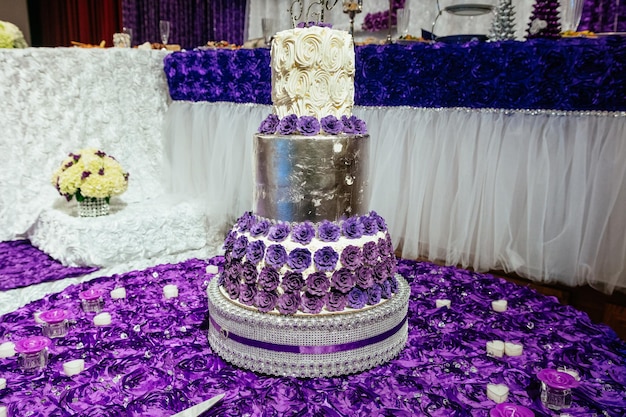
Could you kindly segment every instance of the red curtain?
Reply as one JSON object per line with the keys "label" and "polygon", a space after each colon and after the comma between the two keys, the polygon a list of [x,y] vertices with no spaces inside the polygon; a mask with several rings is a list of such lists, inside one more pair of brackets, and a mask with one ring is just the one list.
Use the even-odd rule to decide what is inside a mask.
{"label": "red curtain", "polygon": [[62,46],[71,46],[71,40],[83,43],[97,45],[102,41],[106,41],[106,46],[112,46],[113,34],[120,31],[122,25],[121,0],[29,0],[28,3],[32,42],[33,46],[45,46],[49,47]]}

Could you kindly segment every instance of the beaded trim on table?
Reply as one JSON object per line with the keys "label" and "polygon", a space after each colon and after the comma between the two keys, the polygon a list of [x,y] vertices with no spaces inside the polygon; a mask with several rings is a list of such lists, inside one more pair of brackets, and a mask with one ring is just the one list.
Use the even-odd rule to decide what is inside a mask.
{"label": "beaded trim on table", "polygon": [[88,197],[81,201],[78,202],[78,212],[80,217],[96,217],[108,215],[110,207],[108,203],[105,198],[88,198]]}
{"label": "beaded trim on table", "polygon": [[[340,314],[278,316],[253,311],[234,304],[220,293],[216,278],[212,280],[207,289],[211,322],[209,329],[208,339],[213,351],[227,361],[243,368],[271,375],[302,377],[330,377],[360,372],[385,363],[397,355],[406,344],[408,331],[406,320],[410,288],[402,276],[397,276],[399,290],[392,298],[367,310],[344,311]],[[322,353],[296,353],[278,348],[286,345],[292,348],[302,347],[304,351],[317,350],[310,347],[319,347]],[[332,349],[338,346],[351,346],[348,348]],[[367,340],[374,340],[369,344],[362,342]],[[241,339],[252,343],[240,343]]]}

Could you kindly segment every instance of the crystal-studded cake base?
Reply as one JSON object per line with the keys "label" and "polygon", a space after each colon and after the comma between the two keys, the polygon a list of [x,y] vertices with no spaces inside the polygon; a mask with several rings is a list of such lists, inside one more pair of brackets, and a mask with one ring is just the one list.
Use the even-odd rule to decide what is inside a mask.
{"label": "crystal-studded cake base", "polygon": [[237,366],[261,373],[280,376],[309,377],[330,377],[360,372],[383,364],[394,358],[405,346],[407,339],[407,313],[410,288],[402,276],[397,276],[398,290],[393,297],[365,310],[354,310],[331,314],[286,316],[262,313],[234,303],[224,296],[219,289],[218,280],[213,278],[207,289],[210,318],[208,340],[213,351],[227,361]]}

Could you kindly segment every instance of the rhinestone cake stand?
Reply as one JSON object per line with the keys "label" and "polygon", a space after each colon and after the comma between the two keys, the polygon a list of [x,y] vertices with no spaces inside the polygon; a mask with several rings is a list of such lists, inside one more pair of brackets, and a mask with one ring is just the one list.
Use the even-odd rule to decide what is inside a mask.
{"label": "rhinestone cake stand", "polygon": [[329,377],[361,372],[387,362],[395,357],[405,346],[408,334],[407,317],[410,288],[406,281],[398,275],[398,290],[391,298],[371,307],[343,312],[313,315],[309,314],[281,315],[277,313],[262,313],[232,301],[219,290],[218,279],[212,279],[207,289],[210,318],[208,339],[212,350],[225,360],[237,366],[257,372],[276,376],[311,377]]}

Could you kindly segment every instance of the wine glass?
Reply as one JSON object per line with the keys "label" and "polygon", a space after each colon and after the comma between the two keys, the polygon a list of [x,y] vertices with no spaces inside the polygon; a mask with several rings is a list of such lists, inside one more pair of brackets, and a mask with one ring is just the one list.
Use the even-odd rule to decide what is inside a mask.
{"label": "wine glass", "polygon": [[397,33],[400,38],[405,37],[408,35],[409,24],[410,20],[410,9],[400,8],[397,11]]}
{"label": "wine glass", "polygon": [[355,15],[362,12],[362,0],[343,0],[342,4],[343,8],[343,13],[349,14],[350,22],[350,29],[349,33],[354,37],[354,23]]}
{"label": "wine glass", "polygon": [[162,20],[159,23],[160,32],[161,40],[164,45],[167,45],[169,37],[170,31],[170,21]]}

